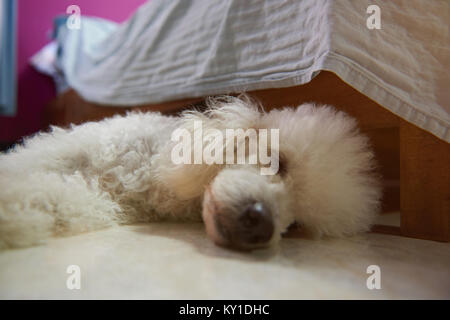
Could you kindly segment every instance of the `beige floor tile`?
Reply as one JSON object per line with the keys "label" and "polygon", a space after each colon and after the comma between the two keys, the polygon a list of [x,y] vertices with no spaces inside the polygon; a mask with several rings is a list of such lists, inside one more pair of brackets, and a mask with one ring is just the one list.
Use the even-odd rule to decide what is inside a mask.
{"label": "beige floor tile", "polygon": [[[231,251],[217,247],[207,240],[202,224],[180,224],[159,223],[118,227],[68,238],[53,239],[46,245],[24,249],[0,252],[0,299],[16,298],[109,299],[277,299],[326,299],[437,298],[450,298],[450,244],[369,233],[355,238],[320,240],[285,238],[276,248],[245,253]],[[366,272],[368,265],[378,265],[381,271],[381,289],[368,290],[365,282],[369,276]],[[69,265],[79,265],[81,273],[81,290],[69,290],[65,284],[70,275],[65,272]]]}

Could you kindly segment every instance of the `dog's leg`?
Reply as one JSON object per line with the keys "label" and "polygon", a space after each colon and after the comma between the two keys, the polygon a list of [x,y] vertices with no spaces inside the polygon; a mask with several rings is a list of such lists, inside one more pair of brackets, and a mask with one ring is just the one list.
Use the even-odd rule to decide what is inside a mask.
{"label": "dog's leg", "polygon": [[88,182],[79,174],[66,175],[48,172],[38,172],[27,174],[1,172],[0,177],[0,227],[0,249],[16,247],[23,247],[38,244],[52,235],[70,235],[102,228],[117,224],[121,219],[121,209],[110,197],[108,193],[100,191],[95,180]]}

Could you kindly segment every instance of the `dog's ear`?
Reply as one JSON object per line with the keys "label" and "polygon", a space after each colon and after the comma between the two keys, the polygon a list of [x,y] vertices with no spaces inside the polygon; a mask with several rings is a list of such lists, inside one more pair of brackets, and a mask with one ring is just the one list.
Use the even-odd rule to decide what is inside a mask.
{"label": "dog's ear", "polygon": [[241,128],[243,129],[256,127],[261,117],[264,112],[262,106],[258,102],[247,95],[242,94],[237,97],[229,96],[208,97],[206,100],[207,109],[202,112],[194,110],[188,110],[183,113],[182,116],[184,120],[183,125],[189,129],[194,121],[202,121],[204,129],[212,128],[220,130]]}
{"label": "dog's ear", "polygon": [[212,163],[204,159],[204,151],[214,145],[214,154],[224,154],[224,148],[223,139],[211,140],[207,138],[215,133],[222,137],[223,130],[215,128],[220,128],[220,122],[211,119],[203,113],[197,112],[191,112],[180,121],[181,125],[172,133],[171,140],[158,156],[158,170],[157,179],[176,195],[179,199],[186,200],[198,197],[202,195],[205,188],[216,175],[223,165],[223,161],[215,161]]}
{"label": "dog's ear", "polygon": [[[175,144],[169,144],[161,154],[161,162],[159,180],[163,183],[181,199],[191,199],[202,195],[206,186],[210,183],[217,174],[224,166],[226,154],[226,146],[225,141],[226,133],[226,129],[245,129],[257,127],[261,114],[257,104],[253,103],[248,97],[244,96],[237,97],[222,96],[217,98],[209,98],[207,101],[208,109],[203,112],[193,110],[189,110],[183,113],[179,128],[190,142],[189,155],[182,164],[173,161],[172,156]],[[203,152],[207,147],[211,147],[211,142],[207,137],[212,137],[216,134],[225,139],[214,140],[214,155],[217,152],[223,154],[222,163],[207,164],[203,158]],[[199,143],[202,145],[200,157],[202,161],[195,161],[194,154],[196,152],[195,145]],[[200,142],[196,141],[198,139],[202,140]]]}
{"label": "dog's ear", "polygon": [[169,188],[180,200],[187,200],[202,196],[205,190],[205,189],[214,178],[220,170],[221,166],[217,165],[193,164],[178,164],[180,165],[167,166],[163,168],[160,173],[160,179],[168,189]]}

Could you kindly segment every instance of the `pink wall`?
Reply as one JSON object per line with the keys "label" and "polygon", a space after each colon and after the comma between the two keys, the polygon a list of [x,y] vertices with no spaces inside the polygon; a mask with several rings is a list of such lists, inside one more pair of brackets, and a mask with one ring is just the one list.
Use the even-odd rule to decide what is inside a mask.
{"label": "pink wall", "polygon": [[147,0],[18,0],[18,59],[17,63],[18,81],[18,109],[15,117],[0,117],[0,142],[12,142],[25,135],[31,134],[39,130],[42,122],[42,114],[45,104],[55,96],[55,91],[52,79],[37,72],[28,64],[29,58],[41,48],[50,41],[49,35],[52,28],[53,18],[60,14],[64,14],[69,5],[75,4],[80,7],[82,15],[93,15],[119,22],[126,20],[134,11],[140,5]]}

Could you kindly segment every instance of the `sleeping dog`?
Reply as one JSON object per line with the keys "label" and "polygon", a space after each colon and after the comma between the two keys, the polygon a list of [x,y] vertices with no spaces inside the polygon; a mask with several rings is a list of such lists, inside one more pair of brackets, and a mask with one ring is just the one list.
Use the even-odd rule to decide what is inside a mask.
{"label": "sleeping dog", "polygon": [[316,236],[345,236],[368,230],[379,207],[380,185],[373,172],[374,157],[366,137],[360,134],[355,120],[329,106],[317,106],[309,104],[266,112],[246,96],[209,99],[207,111],[186,111],[179,117],[150,113],[132,112],[125,116],[117,116],[97,122],[90,122],[67,129],[52,127],[50,132],[37,134],[0,157],[0,248],[22,247],[41,243],[51,236],[66,236],[116,225],[164,220],[203,220],[209,238],[221,246],[248,250],[274,245],[291,224],[297,223],[307,232]]}

